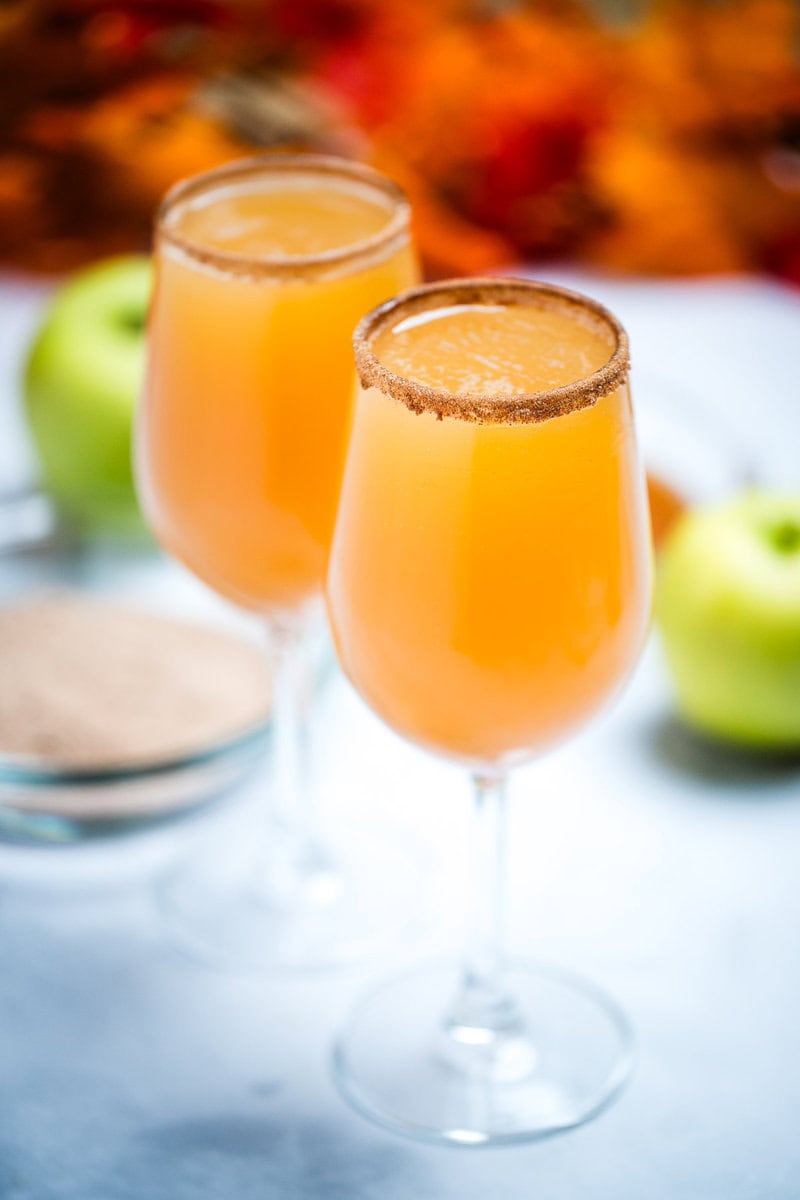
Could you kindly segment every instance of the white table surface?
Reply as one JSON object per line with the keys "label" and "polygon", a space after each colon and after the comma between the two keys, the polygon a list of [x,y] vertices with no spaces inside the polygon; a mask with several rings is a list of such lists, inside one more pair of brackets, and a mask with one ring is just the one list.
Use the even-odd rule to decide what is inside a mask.
{"label": "white table surface", "polygon": [[[635,1075],[619,1102],[593,1123],[559,1138],[517,1149],[466,1151],[425,1147],[385,1134],[349,1111],[331,1084],[327,1053],[332,1036],[361,987],[382,973],[456,946],[464,875],[469,793],[457,771],[404,745],[373,718],[339,677],[321,696],[317,767],[320,794],[330,821],[388,821],[416,841],[433,891],[424,930],[363,967],[324,975],[268,978],[216,974],[179,955],[165,938],[153,901],[154,883],[178,853],[236,853],[260,779],[202,819],[120,842],[57,848],[0,847],[0,1192],[2,1200],[474,1200],[797,1200],[800,1186],[800,768],[741,761],[700,746],[675,724],[657,645],[652,644],[624,697],[586,732],[513,780],[511,949],[581,970],[615,993],[635,1021],[640,1051]],[[766,282],[634,283],[572,277],[614,307],[630,329],[636,366],[663,374],[698,393],[745,443],[763,478],[798,486],[800,297]],[[18,482],[27,471],[13,381],[23,344],[41,303],[40,289],[7,280],[0,294],[0,482]],[[216,605],[174,568],[89,557],[77,574],[93,586],[137,589],[174,606],[213,611]],[[19,593],[37,576],[10,559],[0,559],[1,593]]]}

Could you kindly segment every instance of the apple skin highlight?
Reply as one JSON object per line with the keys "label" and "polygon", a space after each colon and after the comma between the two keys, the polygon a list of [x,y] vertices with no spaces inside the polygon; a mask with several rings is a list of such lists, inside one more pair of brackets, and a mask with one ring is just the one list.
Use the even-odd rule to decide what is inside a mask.
{"label": "apple skin highlight", "polygon": [[715,739],[763,752],[800,753],[800,494],[752,491],[727,503],[686,513],[668,538],[660,557],[656,595],[656,615],[681,717],[696,730]]}

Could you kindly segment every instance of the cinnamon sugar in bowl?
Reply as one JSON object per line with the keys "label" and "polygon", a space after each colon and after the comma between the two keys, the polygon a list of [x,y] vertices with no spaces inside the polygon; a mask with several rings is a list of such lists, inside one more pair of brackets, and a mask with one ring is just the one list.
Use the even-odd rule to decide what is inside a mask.
{"label": "cinnamon sugar in bowl", "polygon": [[266,653],[235,634],[103,599],[66,592],[0,607],[0,835],[61,841],[114,833],[180,813],[232,786],[265,748],[270,698]]}

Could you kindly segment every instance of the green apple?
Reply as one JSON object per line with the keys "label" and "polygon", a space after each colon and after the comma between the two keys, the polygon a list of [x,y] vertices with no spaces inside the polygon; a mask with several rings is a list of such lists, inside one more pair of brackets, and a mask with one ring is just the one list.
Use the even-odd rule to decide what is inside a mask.
{"label": "green apple", "polygon": [[660,555],[656,610],[668,662],[675,684],[679,709],[686,722],[705,734],[748,747],[779,751],[800,750],[800,494],[751,492],[724,504],[685,513],[669,537]]}
{"label": "green apple", "polygon": [[145,322],[151,287],[151,261],[145,256],[127,256],[108,260],[76,273],[54,296],[30,351],[24,381],[26,411],[45,486],[71,517],[83,525],[117,531],[142,529],[133,486],[131,462],[131,432],[134,407],[142,384],[145,350]]}

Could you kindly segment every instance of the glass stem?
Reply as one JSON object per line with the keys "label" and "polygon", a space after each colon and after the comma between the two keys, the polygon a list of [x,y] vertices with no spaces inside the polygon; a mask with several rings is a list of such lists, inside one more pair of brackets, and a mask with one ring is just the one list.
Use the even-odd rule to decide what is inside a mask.
{"label": "glass stem", "polygon": [[264,850],[256,865],[256,887],[270,900],[295,906],[307,899],[312,902],[328,889],[334,873],[330,858],[321,843],[310,783],[309,760],[309,712],[312,692],[308,648],[308,619],[306,613],[288,613],[272,617],[269,628],[273,677],[272,748],[269,779],[270,803]]}
{"label": "glass stem", "polygon": [[475,812],[474,829],[473,871],[469,883],[472,898],[471,919],[459,990],[446,1020],[446,1030],[449,1036],[464,1047],[487,1047],[509,1037],[521,1037],[523,1026],[516,1005],[506,990],[504,979],[505,966],[506,850],[506,781],[503,773],[486,772],[474,773],[473,779]]}

